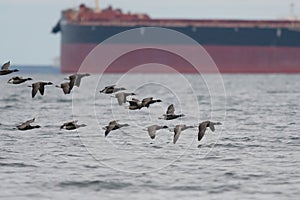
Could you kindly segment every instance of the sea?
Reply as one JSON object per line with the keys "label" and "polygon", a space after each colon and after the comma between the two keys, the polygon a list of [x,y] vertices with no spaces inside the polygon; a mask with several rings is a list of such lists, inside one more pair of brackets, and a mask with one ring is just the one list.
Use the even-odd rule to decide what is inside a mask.
{"label": "sea", "polygon": [[[56,86],[65,81],[69,74],[49,73],[17,73],[0,77],[0,117],[0,199],[144,199],[178,199],[182,200],[201,199],[300,199],[300,75],[274,74],[97,74],[82,78],[80,87],[74,87],[71,93],[66,95]],[[98,91],[109,85],[126,88],[123,92],[135,93],[126,99],[152,97],[163,101],[139,110],[128,110],[128,103],[119,106],[114,94],[103,94]],[[207,120],[223,123],[215,127],[214,132],[207,128],[204,138],[198,142],[198,123]],[[30,85],[36,81],[45,81],[55,83],[45,87],[45,95],[38,94],[32,99]],[[129,126],[112,131],[105,138],[104,129],[112,119]],[[161,119],[170,104],[174,105],[176,114],[184,114],[184,117],[171,120]],[[16,126],[32,118],[36,118],[32,125],[40,125],[41,128],[24,131],[17,130]],[[87,125],[76,130],[59,129],[63,123],[77,119],[79,124]],[[149,137],[147,130],[149,125],[167,125],[167,129],[157,131],[155,139]],[[174,126],[184,124],[192,127],[181,132],[178,142],[173,143]],[[16,75],[34,79],[18,85],[7,84],[8,79]]]}

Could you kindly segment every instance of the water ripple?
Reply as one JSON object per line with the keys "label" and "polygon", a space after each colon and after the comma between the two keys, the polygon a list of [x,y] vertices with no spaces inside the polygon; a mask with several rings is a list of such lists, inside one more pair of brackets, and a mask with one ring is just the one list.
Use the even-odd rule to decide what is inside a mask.
{"label": "water ripple", "polygon": [[89,180],[86,180],[82,181],[65,181],[58,184],[60,186],[58,187],[67,188],[91,188],[97,191],[102,190],[108,189],[109,190],[120,190],[127,187],[132,186],[132,184],[119,181],[106,181],[92,180],[94,181]]}
{"label": "water ripple", "polygon": [[36,168],[37,166],[36,165],[32,165],[23,163],[0,163],[0,166],[6,167],[10,167],[15,168],[13,167],[21,168],[28,167],[32,167]]}
{"label": "water ripple", "polygon": [[[31,99],[29,88],[7,87],[5,79],[0,79],[3,83],[1,88],[0,159],[1,198],[6,196],[23,199],[40,199],[44,197],[56,199],[89,199],[94,198],[109,199],[113,196],[117,199],[176,199],[186,200],[199,198],[208,199],[269,199],[299,199],[299,166],[300,144],[299,125],[300,117],[300,87],[294,87],[300,83],[300,75],[222,75],[227,97],[225,101],[219,94],[211,96],[206,85],[200,76],[189,75],[185,77],[190,83],[196,95],[192,93],[173,75],[150,75],[134,74],[122,84],[119,80],[123,75],[101,75],[101,82],[96,74],[84,79],[81,86],[75,90],[72,95],[65,95],[55,87],[47,87],[45,95]],[[118,106],[116,99],[99,93],[101,87],[116,84],[138,93],[137,98],[152,96],[162,99],[162,103],[137,111],[132,111],[124,106]],[[173,144],[173,133],[163,129],[154,140],[150,139],[145,129],[150,124],[165,124],[171,129],[178,124],[192,125],[211,118],[225,123],[217,128],[213,134],[208,128],[205,137],[198,143],[195,129],[188,129],[182,133],[177,143]],[[164,89],[149,87],[137,90],[136,80],[153,82],[163,80],[170,81],[170,88],[174,88],[171,95]],[[172,103],[176,106],[176,113],[186,114],[184,118],[168,121],[158,119],[166,110],[167,106]],[[102,128],[113,119],[120,120],[120,123],[129,123],[129,127],[119,130],[114,130],[106,139]],[[34,117],[41,128],[22,132],[13,129],[18,123]],[[58,130],[63,122],[75,120],[88,125],[76,131]],[[47,80],[59,83],[69,75],[64,74],[51,76],[36,74],[34,79]],[[215,75],[205,74],[204,77],[211,82],[210,88],[218,87]],[[90,94],[91,90],[99,82],[98,89],[94,95]],[[193,105],[193,101],[198,103],[199,114]],[[226,116],[222,104],[226,101]],[[26,194],[41,194],[41,196],[31,196]],[[92,195],[85,192],[92,189]],[[212,117],[211,109],[216,111]]]}

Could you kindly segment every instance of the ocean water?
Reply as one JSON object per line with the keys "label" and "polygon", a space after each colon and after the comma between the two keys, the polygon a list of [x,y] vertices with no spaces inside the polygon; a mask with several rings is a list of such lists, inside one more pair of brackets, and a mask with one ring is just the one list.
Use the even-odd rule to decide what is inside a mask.
{"label": "ocean water", "polygon": [[[190,75],[170,74],[156,75],[134,74],[128,75],[93,75],[82,79],[80,88],[74,88],[72,94],[64,95],[60,89],[53,86],[46,86],[45,96],[38,95],[32,100],[30,82],[19,85],[12,85],[5,83],[12,75],[0,76],[0,105],[1,109],[0,134],[0,199],[187,199],[299,199],[300,195],[300,102],[300,75]],[[137,93],[134,97],[140,99],[151,96],[162,101],[140,110],[132,111],[128,109],[128,105],[119,106],[112,95],[100,94],[99,90],[111,84],[127,88],[126,92]],[[215,132],[208,130],[201,142],[197,141],[198,123],[205,120],[219,121],[223,124],[216,127]],[[32,74],[33,81],[44,80],[57,84],[61,83],[66,75],[48,74]],[[184,113],[185,117],[169,121],[159,119],[170,104],[174,104],[176,114]],[[103,127],[115,119],[130,126],[111,132],[105,139]],[[15,130],[15,126],[33,117],[37,120],[33,124],[41,125],[40,129],[24,131]],[[177,143],[173,144],[173,129],[177,123],[196,126],[182,132]],[[158,131],[155,139],[151,140],[145,128],[152,124],[167,125],[169,129]],[[88,125],[73,131],[60,130],[60,124],[77,119],[78,123]]]}

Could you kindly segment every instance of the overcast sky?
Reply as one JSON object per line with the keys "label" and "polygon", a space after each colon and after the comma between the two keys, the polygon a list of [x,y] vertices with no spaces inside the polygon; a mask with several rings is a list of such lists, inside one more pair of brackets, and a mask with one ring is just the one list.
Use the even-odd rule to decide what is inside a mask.
{"label": "overcast sky", "polygon": [[[59,57],[60,51],[60,35],[54,35],[49,32],[58,20],[62,9],[77,7],[81,3],[85,3],[90,6],[94,6],[94,0],[0,0],[0,23],[1,27],[0,36],[0,64],[9,60],[16,65],[52,65],[55,58]],[[253,0],[249,1],[243,0],[150,0],[100,0],[100,6],[104,8],[111,4],[115,7],[119,7],[125,11],[147,13],[153,18],[216,18],[220,19],[224,18],[229,19],[271,19],[288,18],[290,15],[290,4],[294,2],[294,13],[300,17],[300,0]]]}

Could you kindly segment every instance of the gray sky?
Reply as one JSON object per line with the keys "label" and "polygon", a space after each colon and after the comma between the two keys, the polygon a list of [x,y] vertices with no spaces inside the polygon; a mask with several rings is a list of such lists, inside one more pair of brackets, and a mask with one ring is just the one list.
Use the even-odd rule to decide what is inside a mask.
{"label": "gray sky", "polygon": [[[54,35],[49,32],[58,20],[62,9],[77,7],[81,3],[86,3],[87,5],[94,6],[94,0],[0,0],[0,23],[1,27],[0,36],[0,64],[10,60],[15,65],[52,65],[55,58],[59,57],[60,51],[60,35]],[[124,11],[147,13],[153,18],[216,18],[220,19],[224,18],[229,19],[273,19],[286,18],[290,17],[290,3],[294,3],[294,11],[296,15],[300,17],[300,0],[253,0],[249,1],[243,0],[153,0],[149,1],[143,0],[100,0],[100,6],[104,8],[111,4],[115,7],[119,7]]]}

